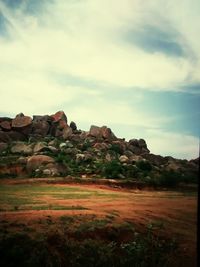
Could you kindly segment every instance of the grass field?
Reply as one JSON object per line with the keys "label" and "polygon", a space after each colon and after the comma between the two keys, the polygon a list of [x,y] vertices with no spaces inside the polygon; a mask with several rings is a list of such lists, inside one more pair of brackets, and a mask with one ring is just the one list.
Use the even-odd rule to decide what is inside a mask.
{"label": "grass field", "polygon": [[[132,266],[158,266],[195,266],[196,254],[196,227],[197,193],[193,191],[188,192],[166,191],[151,191],[115,188],[101,185],[61,184],[50,184],[44,181],[36,183],[24,180],[2,180],[0,182],[0,248],[3,252],[0,256],[0,266],[100,266]],[[29,260],[25,257],[28,255]]]}

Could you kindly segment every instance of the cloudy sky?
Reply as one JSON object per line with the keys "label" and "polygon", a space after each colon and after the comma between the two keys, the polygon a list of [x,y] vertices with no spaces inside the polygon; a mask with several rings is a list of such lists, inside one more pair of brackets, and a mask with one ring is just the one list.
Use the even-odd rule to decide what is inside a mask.
{"label": "cloudy sky", "polygon": [[190,159],[199,155],[200,109],[200,0],[194,0],[57,0],[0,0],[0,116],[13,116],[21,112],[27,115],[42,114],[52,114],[59,110],[64,110],[69,120],[75,121],[79,129],[88,130],[91,124],[109,126],[118,137],[125,137],[127,141],[132,138],[145,138],[152,153]]}

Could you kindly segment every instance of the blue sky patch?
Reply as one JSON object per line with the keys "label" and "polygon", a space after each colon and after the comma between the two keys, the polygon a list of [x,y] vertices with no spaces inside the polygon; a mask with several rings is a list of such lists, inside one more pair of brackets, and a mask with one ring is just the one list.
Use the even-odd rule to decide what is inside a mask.
{"label": "blue sky patch", "polygon": [[0,36],[2,37],[3,35],[3,37],[7,36],[7,20],[6,19],[0,11]]}
{"label": "blue sky patch", "polygon": [[176,32],[166,31],[164,31],[156,27],[148,25],[144,25],[146,26],[141,26],[141,28],[137,30],[133,30],[128,32],[126,35],[126,39],[127,41],[136,45],[146,52],[151,53],[159,52],[168,55],[166,56],[183,57],[184,55],[184,50],[180,43],[176,40],[178,35]]}

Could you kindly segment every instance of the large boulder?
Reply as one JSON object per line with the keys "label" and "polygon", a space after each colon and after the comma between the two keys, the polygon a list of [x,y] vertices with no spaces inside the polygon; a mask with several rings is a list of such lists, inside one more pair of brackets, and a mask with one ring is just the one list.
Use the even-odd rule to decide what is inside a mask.
{"label": "large boulder", "polygon": [[70,126],[73,131],[73,132],[77,130],[77,127],[75,122],[71,121]]}
{"label": "large boulder", "polygon": [[55,163],[55,161],[52,157],[44,155],[34,155],[30,157],[29,157],[27,161],[26,170],[27,168],[28,173],[31,173],[36,170],[41,168],[42,167],[46,167],[44,166],[50,163]]}
{"label": "large boulder", "polygon": [[111,140],[115,140],[117,139],[116,137],[111,130],[111,129],[106,126],[99,127],[99,126],[92,125],[90,128],[90,130],[88,134],[90,136],[97,138],[97,139],[100,138]]}
{"label": "large boulder", "polygon": [[31,144],[27,144],[23,142],[19,142],[15,143],[13,146],[12,144],[11,150],[10,148],[11,153],[16,154],[31,155],[33,152],[33,145]]}
{"label": "large boulder", "polygon": [[62,136],[64,140],[65,138],[65,140],[72,136],[73,132],[72,128],[67,125],[63,128],[63,131]]}
{"label": "large boulder", "polygon": [[21,113],[19,114],[15,117],[16,118],[12,120],[12,127],[15,128],[23,128],[28,126],[31,125],[32,121],[32,118],[28,116],[24,116],[24,115],[25,114]]}
{"label": "large boulder", "polygon": [[42,142],[37,142],[34,147],[33,151],[34,153],[38,153],[46,150],[49,150],[47,144],[48,143]]}
{"label": "large boulder", "polygon": [[50,133],[52,135],[59,138],[68,139],[71,135],[72,137],[73,132],[72,128],[67,124],[67,118],[64,112],[63,111],[59,111],[53,115],[51,115],[53,122],[51,126]]}
{"label": "large boulder", "polygon": [[130,141],[129,139],[128,146],[128,150],[129,150],[134,153],[134,154],[139,155],[145,154],[150,152],[148,148],[147,147],[146,141],[143,139],[131,139]]}
{"label": "large boulder", "polygon": [[32,129],[32,133],[38,135],[40,135],[44,137],[48,134],[50,129],[50,125],[53,120],[52,117],[51,117],[47,115],[43,116],[35,115],[33,117]]}
{"label": "large boulder", "polygon": [[112,133],[111,129],[106,126],[102,126],[104,127],[101,127],[101,130],[102,136],[104,139],[113,140],[117,139],[115,135]]}
{"label": "large boulder", "polygon": [[89,135],[94,137],[99,138],[101,137],[101,127],[100,127],[93,125],[90,127]]}
{"label": "large boulder", "polygon": [[54,114],[50,116],[52,117],[54,122],[57,122],[61,120],[66,122],[67,124],[67,117],[63,111],[59,111]]}

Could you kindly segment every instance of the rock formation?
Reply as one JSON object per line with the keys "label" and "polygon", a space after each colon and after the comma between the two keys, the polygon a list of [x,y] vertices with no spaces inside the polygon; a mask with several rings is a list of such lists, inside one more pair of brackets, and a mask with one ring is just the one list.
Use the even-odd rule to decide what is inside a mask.
{"label": "rock formation", "polygon": [[52,115],[34,115],[32,118],[21,113],[12,119],[5,117],[0,118],[0,176],[3,177],[27,176],[32,177],[59,176],[68,176],[66,175],[85,177],[103,177],[108,178],[141,180],[150,183],[162,183],[171,181],[172,185],[176,178],[178,182],[190,181],[197,181],[198,169],[198,159],[189,161],[175,159],[171,157],[164,157],[159,155],[155,155],[150,152],[144,139],[132,139],[128,141],[116,137],[112,130],[106,126],[101,127],[92,125],[88,132],[77,129],[76,123],[72,121],[69,126],[67,117],[63,111],[59,111]]}

